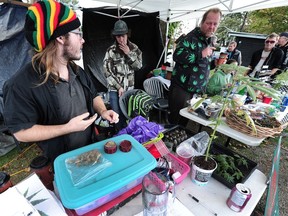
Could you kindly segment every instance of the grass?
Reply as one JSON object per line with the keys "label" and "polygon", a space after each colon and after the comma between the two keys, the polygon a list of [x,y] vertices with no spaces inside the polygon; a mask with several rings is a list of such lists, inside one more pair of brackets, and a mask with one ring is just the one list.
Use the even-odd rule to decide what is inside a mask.
{"label": "grass", "polygon": [[21,150],[17,147],[12,150],[6,154],[0,157],[0,171],[8,173],[10,175],[13,186],[31,174],[31,171],[29,167],[31,161],[36,157],[42,154],[42,152],[40,148],[35,144],[26,144],[20,143]]}

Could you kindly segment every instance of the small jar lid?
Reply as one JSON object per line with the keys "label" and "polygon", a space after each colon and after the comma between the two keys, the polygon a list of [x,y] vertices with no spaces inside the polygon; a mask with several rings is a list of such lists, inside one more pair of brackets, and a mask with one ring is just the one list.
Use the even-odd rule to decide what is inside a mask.
{"label": "small jar lid", "polygon": [[45,156],[38,156],[32,160],[30,164],[30,167],[34,169],[37,169],[42,168],[48,165],[49,163],[49,159]]}
{"label": "small jar lid", "polygon": [[4,172],[0,172],[0,186],[1,186],[7,182],[9,181],[10,177],[10,175]]}
{"label": "small jar lid", "polygon": [[119,148],[122,152],[129,152],[131,150],[132,146],[131,142],[127,140],[124,140],[120,143]]}

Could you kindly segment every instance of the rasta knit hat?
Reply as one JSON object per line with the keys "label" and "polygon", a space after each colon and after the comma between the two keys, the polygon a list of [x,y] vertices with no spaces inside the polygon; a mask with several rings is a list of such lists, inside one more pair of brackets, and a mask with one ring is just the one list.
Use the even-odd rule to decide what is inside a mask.
{"label": "rasta knit hat", "polygon": [[39,1],[29,7],[26,15],[25,30],[25,34],[26,38],[36,51],[40,52],[46,47],[50,40],[56,39],[58,37],[64,35],[80,26],[80,21],[77,17],[74,11],[70,8],[59,2],[52,0],[42,0],[44,1]]}

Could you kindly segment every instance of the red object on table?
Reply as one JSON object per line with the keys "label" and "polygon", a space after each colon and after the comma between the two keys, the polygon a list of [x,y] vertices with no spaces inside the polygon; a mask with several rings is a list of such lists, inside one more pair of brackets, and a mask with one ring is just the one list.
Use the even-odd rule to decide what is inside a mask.
{"label": "red object on table", "polygon": [[[123,194],[101,206],[83,215],[84,216],[97,216],[106,211],[107,211],[115,206],[120,203],[124,201],[136,193],[142,190],[142,184],[140,184],[136,186]],[[78,215],[74,210],[66,209],[65,209],[68,216],[78,216]]]}
{"label": "red object on table", "polygon": [[272,101],[272,97],[264,96],[263,97],[263,103],[270,104]]}

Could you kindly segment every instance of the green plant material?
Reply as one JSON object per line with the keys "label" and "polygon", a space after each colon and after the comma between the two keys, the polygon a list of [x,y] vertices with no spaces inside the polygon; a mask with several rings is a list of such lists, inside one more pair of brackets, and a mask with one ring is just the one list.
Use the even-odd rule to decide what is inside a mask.
{"label": "green plant material", "polygon": [[[235,71],[234,76],[231,85],[225,89],[228,96],[231,95],[232,91],[237,87],[235,92],[238,92],[242,90],[246,89],[249,94],[253,100],[256,100],[256,95],[255,90],[259,90],[269,96],[276,100],[281,100],[280,97],[281,94],[276,90],[272,88],[267,88],[266,86],[267,84],[259,81],[259,79],[249,77],[245,75],[249,68],[242,66],[238,66],[234,64],[224,64],[220,66],[227,71]],[[208,141],[205,157],[206,162],[209,156],[212,142],[215,139],[217,128],[223,122],[221,119],[223,114],[227,107],[235,109],[237,104],[232,100],[229,99],[229,97],[224,97],[220,95],[215,96],[211,97],[212,101],[223,105],[217,117],[213,119],[210,125],[213,130],[210,136],[209,143]],[[248,125],[252,126],[252,132],[257,133],[255,124],[252,118],[246,113],[244,118]]]}
{"label": "green plant material", "polygon": [[246,159],[236,154],[235,154],[232,156],[231,156],[224,154],[218,154],[212,156],[216,161],[218,165],[216,170],[215,173],[216,173],[224,178],[227,182],[231,183],[235,183],[236,180],[241,180],[244,176],[240,169],[236,166],[242,166],[242,165],[248,168],[248,163]]}
{"label": "green plant material", "polygon": [[192,107],[192,109],[196,110],[201,104],[205,101],[206,97],[203,97],[195,103]]}
{"label": "green plant material", "polygon": [[245,166],[248,170],[248,163],[246,159],[242,157],[238,156],[240,155],[235,155],[235,157],[237,157],[236,161],[238,166]]}
{"label": "green plant material", "polygon": [[254,102],[256,99],[256,95],[255,91],[251,86],[247,85],[247,91]]}
{"label": "green plant material", "polygon": [[224,173],[223,174],[223,179],[224,177],[226,181],[230,183],[233,183],[234,182],[234,178],[232,174],[231,176],[230,174],[226,172]]}
{"label": "green plant material", "polygon": [[242,173],[239,169],[236,170],[239,170],[232,175],[232,176],[236,178],[236,180],[240,180],[244,177]]}

